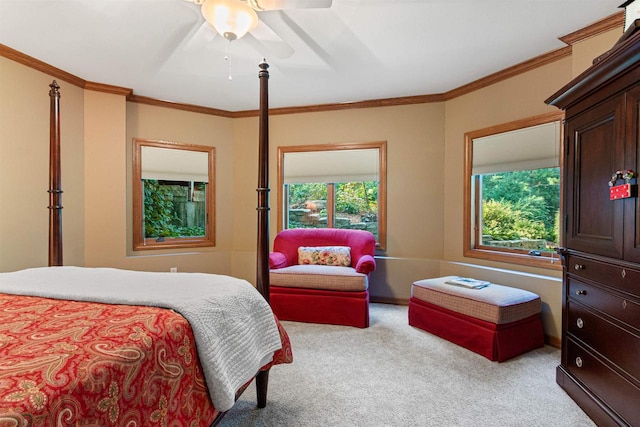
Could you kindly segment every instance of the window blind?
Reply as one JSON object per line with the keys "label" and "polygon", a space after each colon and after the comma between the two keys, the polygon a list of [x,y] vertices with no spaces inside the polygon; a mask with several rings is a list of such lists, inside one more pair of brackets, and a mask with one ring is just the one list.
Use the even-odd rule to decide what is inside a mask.
{"label": "window blind", "polygon": [[142,149],[142,158],[141,165],[142,179],[181,181],[208,182],[208,153],[204,152],[143,146]]}
{"label": "window blind", "polygon": [[290,152],[284,154],[284,184],[290,184],[309,183],[340,182],[379,181],[379,170],[380,164],[379,149],[373,149],[334,150],[326,151]]}
{"label": "window blind", "polygon": [[535,126],[474,139],[473,146],[472,174],[476,175],[523,170],[530,170],[554,167],[559,167],[560,121]]}

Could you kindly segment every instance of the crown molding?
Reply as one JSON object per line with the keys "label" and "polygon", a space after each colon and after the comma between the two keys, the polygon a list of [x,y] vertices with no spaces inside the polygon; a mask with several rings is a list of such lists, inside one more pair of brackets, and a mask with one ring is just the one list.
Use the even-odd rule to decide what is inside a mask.
{"label": "crown molding", "polygon": [[[269,108],[269,115],[280,115],[343,110],[352,109],[384,107],[417,104],[439,102],[445,101],[445,96],[442,94],[433,94],[431,95],[421,95],[402,97],[378,99],[340,103],[314,105],[293,107]],[[251,117],[258,116],[258,110],[246,110],[232,113],[234,118],[243,117]]]}
{"label": "crown molding", "polygon": [[236,117],[236,113],[224,110],[189,104],[172,102],[172,101],[161,100],[154,98],[132,94],[127,96],[127,101],[137,103],[174,109],[217,116],[232,118]]}
{"label": "crown molding", "polygon": [[94,82],[86,81],[84,85],[84,89],[101,92],[113,94],[120,95],[127,97],[131,96],[133,93],[133,89],[99,83]]}
{"label": "crown molding", "polygon": [[79,87],[84,87],[85,83],[85,80],[81,78],[60,69],[52,66],[42,61],[11,48],[3,44],[0,44],[0,56],[4,57],[13,61],[49,75],[57,79]]}
{"label": "crown molding", "polygon": [[452,90],[445,93],[446,100],[450,100],[474,91],[490,86],[499,82],[556,61],[571,55],[572,51],[571,46],[566,46],[528,60],[502,70]]}
{"label": "crown molding", "polygon": [[560,40],[568,45],[572,45],[578,42],[611,30],[618,28],[622,29],[624,25],[624,11],[619,12],[609,16],[586,27],[561,37],[558,38]]}

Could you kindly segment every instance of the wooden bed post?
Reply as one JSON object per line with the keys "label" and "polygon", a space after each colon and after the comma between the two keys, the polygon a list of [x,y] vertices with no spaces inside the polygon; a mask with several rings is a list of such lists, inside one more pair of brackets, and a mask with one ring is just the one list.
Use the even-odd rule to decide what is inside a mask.
{"label": "wooden bed post", "polygon": [[268,110],[268,84],[269,74],[268,70],[269,66],[263,58],[263,62],[259,64],[260,94],[259,135],[258,184],[258,208],[257,265],[257,289],[269,303],[269,197],[269,181],[268,177],[269,147]]}
{"label": "wooden bed post", "polygon": [[49,247],[48,266],[61,266],[63,263],[62,240],[62,220],[61,216],[62,202],[60,148],[60,97],[59,86],[55,80],[50,85],[50,137],[49,192]]}
{"label": "wooden bed post", "polygon": [[[268,92],[269,66],[265,59],[259,64],[260,94],[259,133],[258,184],[258,208],[257,265],[257,289],[269,303],[269,217],[269,190],[268,170],[269,154],[268,103]],[[256,377],[257,407],[262,408],[266,407],[269,370],[259,371]]]}

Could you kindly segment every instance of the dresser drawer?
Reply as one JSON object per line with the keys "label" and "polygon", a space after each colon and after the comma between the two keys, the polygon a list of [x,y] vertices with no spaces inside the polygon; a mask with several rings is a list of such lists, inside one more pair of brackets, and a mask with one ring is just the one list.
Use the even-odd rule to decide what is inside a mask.
{"label": "dresser drawer", "polygon": [[609,286],[634,295],[640,295],[640,271],[622,267],[617,265],[609,264],[573,255],[567,255],[567,274],[597,282],[605,283]]}
{"label": "dresser drawer", "polygon": [[615,295],[596,286],[592,286],[574,278],[569,277],[567,289],[569,300],[573,300],[605,313],[636,329],[640,332],[640,305],[636,299],[625,298]]}
{"label": "dresser drawer", "polygon": [[624,378],[604,364],[588,351],[572,340],[567,339],[568,371],[586,386],[630,425],[636,425],[640,417],[640,390]]}
{"label": "dresser drawer", "polygon": [[640,387],[640,358],[640,337],[633,334],[617,326],[611,322],[599,316],[581,304],[570,302],[568,306],[568,332],[591,347],[611,361],[635,379]]}

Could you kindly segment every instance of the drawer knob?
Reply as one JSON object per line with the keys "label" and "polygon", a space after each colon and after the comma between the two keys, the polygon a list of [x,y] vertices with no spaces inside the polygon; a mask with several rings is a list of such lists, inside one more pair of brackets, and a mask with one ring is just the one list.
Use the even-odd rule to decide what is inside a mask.
{"label": "drawer knob", "polygon": [[580,368],[582,367],[583,363],[583,362],[580,356],[576,357],[575,362],[577,367]]}
{"label": "drawer knob", "polygon": [[586,295],[587,293],[587,291],[585,290],[577,290],[576,293],[576,295],[580,296],[581,295]]}
{"label": "drawer knob", "polygon": [[575,264],[574,269],[579,271],[580,270],[584,270],[585,268],[585,266],[581,264]]}
{"label": "drawer knob", "polygon": [[584,321],[580,318],[578,318],[576,322],[576,323],[578,327],[579,328],[583,328],[584,326]]}

